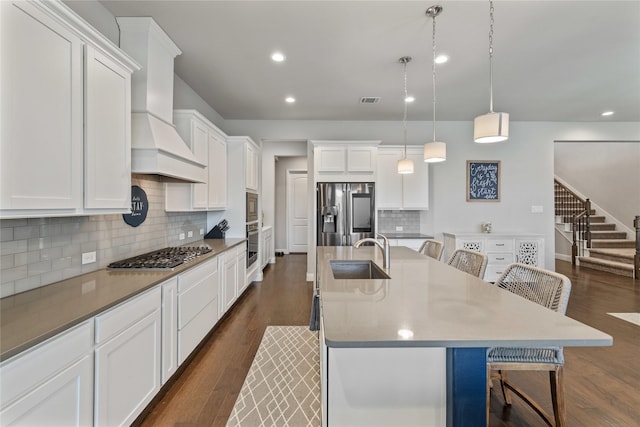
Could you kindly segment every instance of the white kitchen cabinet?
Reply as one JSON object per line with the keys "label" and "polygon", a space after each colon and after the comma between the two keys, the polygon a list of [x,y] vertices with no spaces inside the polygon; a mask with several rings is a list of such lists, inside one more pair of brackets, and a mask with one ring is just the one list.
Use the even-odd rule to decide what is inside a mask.
{"label": "white kitchen cabinet", "polygon": [[519,262],[539,267],[544,269],[544,239],[542,235],[522,233],[443,233],[445,247],[443,260],[448,260],[456,249],[463,248],[487,254],[488,260],[484,280],[494,282],[502,273],[506,266],[514,262]]}
{"label": "white kitchen cabinet", "polygon": [[270,263],[274,263],[275,261],[273,239],[273,229],[270,225],[262,228],[262,255],[261,253],[262,261],[262,270]]}
{"label": "white kitchen cabinet", "polygon": [[1,175],[0,218],[62,216],[128,212],[130,207],[130,75],[138,67],[126,54],[83,21],[62,2],[6,2],[1,3],[2,102]]}
{"label": "white kitchen cabinet", "polygon": [[376,181],[377,157],[377,145],[380,141],[311,141],[314,146],[314,172],[316,177],[316,181],[345,181],[349,182],[362,181],[371,182]]}
{"label": "white kitchen cabinet", "polygon": [[87,46],[85,53],[85,165],[84,173],[85,191],[85,209],[113,210],[119,213],[128,212],[131,205],[131,196],[130,192],[131,176],[131,71],[91,46]]}
{"label": "white kitchen cabinet", "polygon": [[222,281],[223,285],[222,294],[223,295],[222,302],[222,313],[226,313],[231,307],[237,298],[238,284],[239,277],[238,276],[238,263],[237,254],[235,249],[226,251],[222,256]]}
{"label": "white kitchen cabinet", "polygon": [[227,200],[227,166],[226,135],[196,110],[174,110],[173,119],[179,134],[187,144],[198,160],[207,165],[207,183],[166,183],[165,200],[165,211],[197,211],[225,209]]}
{"label": "white kitchen cabinet", "polygon": [[178,364],[182,364],[213,327],[219,318],[218,298],[220,282],[219,266],[218,257],[214,257],[192,268],[178,276]]}
{"label": "white kitchen cabinet", "polygon": [[378,155],[376,203],[378,209],[401,210],[427,210],[429,206],[429,190],[428,164],[424,162],[422,148],[412,147],[407,147],[407,158],[414,161],[414,174],[397,174],[397,161],[404,158],[404,147],[397,147],[381,146],[378,150]]}
{"label": "white kitchen cabinet", "polygon": [[259,157],[257,148],[252,144],[245,144],[245,148],[246,152],[245,157],[246,161],[245,172],[245,177],[246,189],[258,192],[258,185],[259,177],[258,179],[259,169]]}
{"label": "white kitchen cabinet", "polygon": [[156,287],[151,290],[133,298],[100,315],[95,317],[95,395],[94,422],[96,426],[130,425],[161,388],[161,287]]}
{"label": "white kitchen cabinet", "polygon": [[238,283],[238,287],[237,298],[241,295],[250,283],[248,276],[247,278],[246,257],[246,249],[245,245],[239,245],[236,250],[237,262],[236,266],[237,270]]}
{"label": "white kitchen cabinet", "polygon": [[163,385],[176,371],[178,366],[178,291],[178,280],[176,276],[164,282],[161,286],[162,292],[161,324],[162,332],[162,366],[161,381]]}
{"label": "white kitchen cabinet", "polygon": [[93,391],[92,322],[88,321],[60,334],[29,350],[3,362],[0,366],[0,417],[3,426],[21,425],[26,426],[56,425],[63,426],[86,426],[92,424],[93,408]]}

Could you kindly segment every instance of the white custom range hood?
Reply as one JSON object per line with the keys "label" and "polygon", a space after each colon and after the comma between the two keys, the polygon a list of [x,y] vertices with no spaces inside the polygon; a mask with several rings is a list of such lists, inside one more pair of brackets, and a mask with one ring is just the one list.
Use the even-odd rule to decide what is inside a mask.
{"label": "white custom range hood", "polygon": [[132,173],[160,175],[188,182],[206,182],[205,165],[198,160],[178,134],[172,122],[173,108],[174,58],[181,53],[179,49],[154,20],[149,17],[116,17],[120,30],[120,47],[137,61],[142,66],[141,70],[134,72],[132,78]]}

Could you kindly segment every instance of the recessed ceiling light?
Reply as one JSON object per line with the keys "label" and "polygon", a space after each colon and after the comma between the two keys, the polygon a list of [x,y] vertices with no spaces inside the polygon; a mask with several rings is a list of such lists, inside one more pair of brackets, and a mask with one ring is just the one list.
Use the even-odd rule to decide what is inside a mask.
{"label": "recessed ceiling light", "polygon": [[410,95],[405,98],[405,102],[410,103],[415,101],[415,97],[414,97]]}
{"label": "recessed ceiling light", "polygon": [[441,64],[447,62],[449,58],[447,55],[442,54],[438,56],[437,56],[435,60],[435,61],[437,64]]}
{"label": "recessed ceiling light", "polygon": [[271,59],[276,62],[282,62],[285,60],[285,56],[281,53],[280,52],[276,52],[271,55]]}
{"label": "recessed ceiling light", "polygon": [[293,103],[295,102],[295,98],[290,96],[286,98],[285,97],[285,101],[288,103]]}
{"label": "recessed ceiling light", "polygon": [[615,113],[612,111],[606,111],[601,113],[601,116],[611,116]]}

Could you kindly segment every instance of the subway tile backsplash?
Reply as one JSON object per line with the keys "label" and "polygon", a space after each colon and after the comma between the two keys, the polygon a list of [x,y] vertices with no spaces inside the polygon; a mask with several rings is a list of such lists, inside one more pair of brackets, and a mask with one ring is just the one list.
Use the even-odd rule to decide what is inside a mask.
{"label": "subway tile backsplash", "polygon": [[397,233],[396,226],[402,226],[402,233],[420,233],[420,211],[406,210],[378,210],[378,232],[383,233]]}
{"label": "subway tile backsplash", "polygon": [[[12,295],[106,267],[110,262],[169,246],[178,246],[201,240],[200,229],[206,230],[207,216],[205,212],[187,213],[168,213],[164,211],[164,184],[158,176],[134,175],[131,184],[140,186],[148,194],[149,208],[146,221],[137,227],[132,227],[125,223],[121,214],[74,217],[61,217],[0,220],[0,297]],[[97,261],[86,265],[81,264],[82,253],[96,251]],[[193,238],[187,238],[189,230],[193,232]],[[185,239],[179,240],[180,233],[184,233]]]}

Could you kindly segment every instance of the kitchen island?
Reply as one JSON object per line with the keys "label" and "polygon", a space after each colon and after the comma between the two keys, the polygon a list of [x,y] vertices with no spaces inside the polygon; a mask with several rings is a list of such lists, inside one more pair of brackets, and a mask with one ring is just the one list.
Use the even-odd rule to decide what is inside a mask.
{"label": "kitchen island", "polygon": [[543,346],[604,346],[613,344],[610,336],[572,319],[554,312],[440,262],[403,247],[392,247],[388,279],[335,279],[331,260],[372,260],[379,266],[383,265],[382,252],[376,247],[318,247],[317,266],[321,313],[320,343],[321,355],[321,375],[324,425],[404,425],[457,426],[484,425],[486,420],[486,348],[496,346],[538,347]]}

